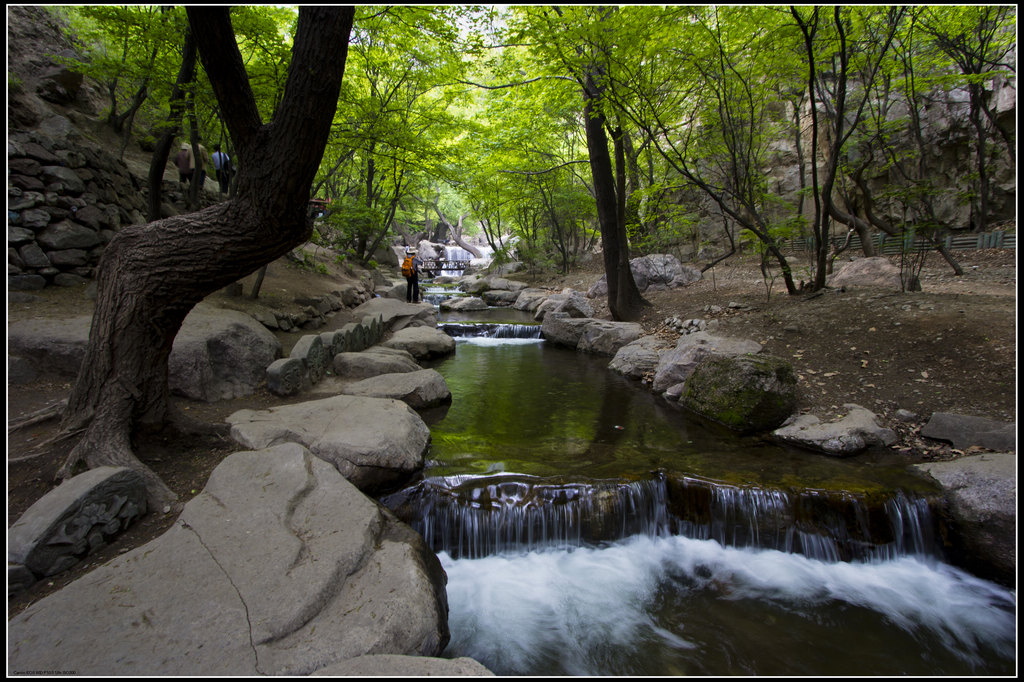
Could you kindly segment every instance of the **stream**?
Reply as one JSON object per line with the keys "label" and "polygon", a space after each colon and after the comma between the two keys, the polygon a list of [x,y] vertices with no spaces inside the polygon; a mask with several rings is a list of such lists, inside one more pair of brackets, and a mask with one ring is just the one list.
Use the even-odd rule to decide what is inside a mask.
{"label": "stream", "polygon": [[1016,593],[944,563],[939,530],[930,510],[938,491],[883,451],[840,460],[739,436],[694,420],[637,384],[606,369],[609,360],[547,345],[528,314],[497,308],[465,315],[441,314],[440,327],[457,339],[456,354],[432,365],[445,377],[453,396],[451,406],[424,415],[433,437],[422,479],[383,501],[421,534],[438,555],[447,574],[451,640],[444,656],[471,656],[499,675],[1010,675],[1016,671]]}

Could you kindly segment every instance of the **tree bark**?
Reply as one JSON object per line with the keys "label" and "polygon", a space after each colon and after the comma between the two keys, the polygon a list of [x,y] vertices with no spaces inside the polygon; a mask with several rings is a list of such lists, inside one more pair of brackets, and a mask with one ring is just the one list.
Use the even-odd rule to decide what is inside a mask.
{"label": "tree bark", "polygon": [[59,472],[69,476],[80,462],[90,467],[112,464],[135,468],[146,478],[151,506],[161,510],[175,501],[175,494],[132,453],[131,437],[139,428],[163,426],[171,417],[168,396],[168,360],[175,337],[187,313],[205,296],[247,275],[308,239],[312,226],[307,214],[309,191],[323,153],[338,99],[354,11],[353,7],[307,6],[300,8],[290,71],[282,103],[270,124],[262,124],[233,32],[227,7],[188,7],[190,24],[207,74],[223,111],[240,160],[237,197],[198,212],[125,228],[109,243],[98,269],[96,310],[82,367],[62,422],[62,435],[83,434]]}

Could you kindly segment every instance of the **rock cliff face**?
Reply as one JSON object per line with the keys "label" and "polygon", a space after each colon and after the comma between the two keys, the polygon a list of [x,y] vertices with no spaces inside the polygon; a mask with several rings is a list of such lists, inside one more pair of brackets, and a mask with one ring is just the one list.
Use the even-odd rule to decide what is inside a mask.
{"label": "rock cliff face", "polygon": [[[145,176],[131,170],[108,140],[116,139],[97,122],[102,105],[96,89],[86,80],[58,62],[61,57],[75,56],[75,45],[66,36],[58,16],[41,7],[9,7],[8,12],[8,264],[8,283],[11,290],[38,289],[48,285],[71,286],[91,278],[105,246],[121,227],[145,222],[147,192]],[[171,201],[180,193],[173,173],[163,190]]]}

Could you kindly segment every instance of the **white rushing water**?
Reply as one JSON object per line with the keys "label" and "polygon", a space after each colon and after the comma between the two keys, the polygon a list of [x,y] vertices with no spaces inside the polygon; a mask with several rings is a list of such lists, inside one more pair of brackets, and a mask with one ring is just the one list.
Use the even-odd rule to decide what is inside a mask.
{"label": "white rushing water", "polygon": [[481,346],[522,345],[540,344],[545,340],[538,338],[499,338],[477,337],[455,338],[457,343],[461,344]]}
{"label": "white rushing water", "polygon": [[708,540],[639,536],[609,546],[453,560],[443,552],[440,556],[447,574],[452,640],[445,655],[470,655],[500,674],[644,675],[709,674],[980,674],[1015,666],[1016,594],[944,564],[909,558],[873,563],[824,562],[782,552],[729,548]]}

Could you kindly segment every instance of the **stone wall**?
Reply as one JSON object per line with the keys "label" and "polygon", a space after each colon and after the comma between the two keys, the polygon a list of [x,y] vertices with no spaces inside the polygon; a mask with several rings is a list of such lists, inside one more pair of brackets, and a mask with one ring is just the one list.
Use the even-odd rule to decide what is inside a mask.
{"label": "stone wall", "polygon": [[55,116],[52,124],[65,134],[56,137],[25,131],[10,131],[8,138],[8,283],[10,289],[38,289],[50,284],[71,286],[92,277],[104,247],[122,226],[145,222],[145,196],[139,181],[110,153],[76,144],[70,140],[75,134],[69,120]]}

